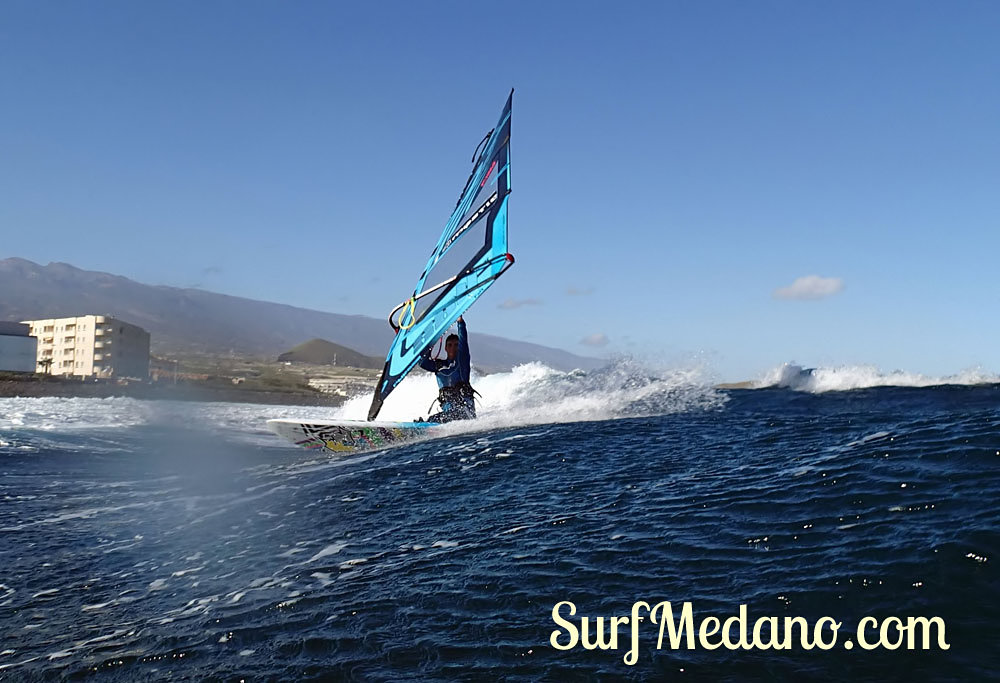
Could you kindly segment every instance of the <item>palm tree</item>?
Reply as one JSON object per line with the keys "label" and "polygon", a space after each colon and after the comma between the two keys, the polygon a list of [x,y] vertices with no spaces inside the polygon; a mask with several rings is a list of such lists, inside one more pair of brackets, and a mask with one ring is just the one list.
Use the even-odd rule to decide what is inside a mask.
{"label": "palm tree", "polygon": [[38,364],[42,369],[45,374],[51,374],[51,368],[53,361],[52,357],[48,357],[38,361]]}

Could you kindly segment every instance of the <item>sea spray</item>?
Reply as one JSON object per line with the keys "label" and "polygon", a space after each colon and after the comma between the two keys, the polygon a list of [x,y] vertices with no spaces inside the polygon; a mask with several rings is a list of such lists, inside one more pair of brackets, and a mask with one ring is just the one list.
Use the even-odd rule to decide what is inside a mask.
{"label": "sea spray", "polygon": [[[586,421],[668,414],[696,408],[705,409],[718,407],[726,401],[725,394],[713,388],[706,382],[700,369],[655,369],[623,357],[598,370],[561,372],[536,362],[520,365],[507,372],[484,375],[473,372],[472,382],[477,391],[478,429],[534,424]],[[436,380],[430,373],[414,372],[386,400],[379,419],[405,421],[429,414],[437,409],[432,404],[437,394]],[[353,396],[336,413],[337,419],[364,419],[370,395]]]}
{"label": "sea spray", "polygon": [[969,386],[1000,383],[1000,376],[980,368],[971,368],[952,375],[934,376],[898,370],[886,372],[872,365],[846,365],[834,367],[805,368],[794,363],[786,363],[770,370],[753,382],[755,388],[775,387],[810,392],[842,391],[878,387],[925,387],[949,385]]}

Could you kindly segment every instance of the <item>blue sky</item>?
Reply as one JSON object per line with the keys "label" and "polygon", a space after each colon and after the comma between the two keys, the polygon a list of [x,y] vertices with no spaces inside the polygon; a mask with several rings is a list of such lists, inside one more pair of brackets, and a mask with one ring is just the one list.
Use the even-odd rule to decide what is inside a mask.
{"label": "blue sky", "polygon": [[[410,292],[468,174],[470,155],[514,86],[510,244],[518,264],[468,313],[469,328],[593,355],[627,352],[657,362],[707,361],[721,379],[744,379],[792,359],[806,365],[864,364],[944,375],[972,366],[1000,371],[997,265],[1000,248],[1000,4],[989,2],[791,2],[609,3],[551,3],[113,2],[55,3],[6,1],[0,9],[0,256],[66,262],[155,284],[187,286],[335,312],[382,316]],[[810,275],[825,278],[830,295],[813,299],[779,298],[774,292]]]}

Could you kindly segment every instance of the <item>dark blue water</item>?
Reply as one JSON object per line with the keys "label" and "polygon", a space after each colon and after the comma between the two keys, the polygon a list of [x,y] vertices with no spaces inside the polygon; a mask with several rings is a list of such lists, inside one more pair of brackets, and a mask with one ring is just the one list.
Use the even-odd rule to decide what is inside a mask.
{"label": "dark blue water", "polygon": [[[63,679],[461,679],[584,680],[595,677],[685,680],[964,680],[994,678],[1000,663],[1000,387],[884,388],[820,394],[773,390],[733,391],[720,407],[663,416],[500,429],[340,459],[299,451],[262,432],[266,408],[234,408],[213,423],[195,419],[200,407],[129,402],[88,405],[86,414],[141,412],[143,419],[72,421],[73,430],[21,420],[0,430],[0,679]],[[637,600],[692,604],[696,619],[734,616],[744,603],[752,621],[761,616],[832,617],[843,625],[833,650],[748,651],[656,648],[656,627],[643,621],[635,666],[622,662],[630,646],[628,627],[622,627],[618,650],[555,650],[550,644],[553,605],[571,600],[579,616],[627,616]],[[864,617],[941,617],[950,650],[848,650],[843,644]],[[3,409],[23,412],[27,403],[8,402]]]}

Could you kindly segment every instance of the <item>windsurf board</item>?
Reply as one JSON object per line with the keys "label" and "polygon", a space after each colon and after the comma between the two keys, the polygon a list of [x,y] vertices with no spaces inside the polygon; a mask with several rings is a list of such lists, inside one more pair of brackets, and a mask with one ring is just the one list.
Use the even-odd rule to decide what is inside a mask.
{"label": "windsurf board", "polygon": [[331,452],[342,454],[381,448],[417,438],[440,426],[439,424],[424,422],[396,422],[351,420],[329,421],[304,421],[285,419],[273,419],[267,421],[267,427],[276,434],[302,447],[310,449],[324,449]]}

